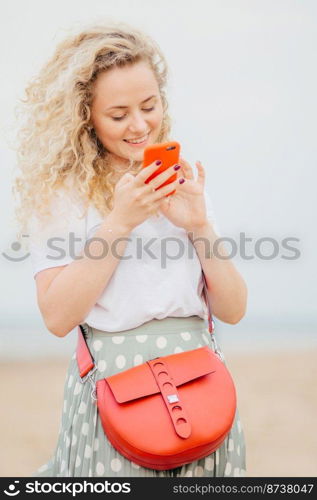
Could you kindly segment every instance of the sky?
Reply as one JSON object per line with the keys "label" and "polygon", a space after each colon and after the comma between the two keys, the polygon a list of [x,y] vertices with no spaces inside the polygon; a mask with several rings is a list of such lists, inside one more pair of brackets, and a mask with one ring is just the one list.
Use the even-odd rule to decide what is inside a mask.
{"label": "sky", "polygon": [[[36,302],[36,290],[29,257],[17,263],[12,260],[24,250],[15,250],[16,228],[13,215],[14,205],[11,188],[16,166],[14,109],[28,82],[52,54],[57,43],[74,30],[93,22],[104,20],[124,21],[144,30],[159,43],[169,64],[170,76],[167,91],[173,123],[173,136],[181,143],[182,155],[193,165],[199,158],[207,171],[206,185],[212,201],[221,235],[226,238],[229,251],[237,249],[233,261],[246,281],[249,293],[247,314],[235,329],[240,331],[279,325],[284,331],[295,326],[300,331],[316,331],[316,201],[316,143],[317,81],[316,58],[317,36],[316,24],[317,4],[312,0],[227,0],[165,1],[156,2],[123,0],[109,1],[94,0],[42,1],[30,0],[26,2],[12,0],[1,3],[1,28],[0,32],[2,80],[0,130],[0,216],[2,230],[0,236],[0,330],[7,339],[9,330],[46,330]],[[242,256],[241,240],[249,238],[245,244],[249,259]],[[288,238],[293,238],[288,245],[297,248],[296,252],[286,248]],[[221,331],[233,328],[222,324]]]}

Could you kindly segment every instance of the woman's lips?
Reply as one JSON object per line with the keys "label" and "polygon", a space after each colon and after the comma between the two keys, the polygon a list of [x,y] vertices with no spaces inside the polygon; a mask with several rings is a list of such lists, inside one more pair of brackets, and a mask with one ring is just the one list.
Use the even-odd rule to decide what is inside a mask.
{"label": "woman's lips", "polygon": [[126,143],[133,147],[143,146],[148,141],[149,135],[150,134],[148,134],[145,140],[139,143],[133,143],[129,142],[126,140],[124,140]]}

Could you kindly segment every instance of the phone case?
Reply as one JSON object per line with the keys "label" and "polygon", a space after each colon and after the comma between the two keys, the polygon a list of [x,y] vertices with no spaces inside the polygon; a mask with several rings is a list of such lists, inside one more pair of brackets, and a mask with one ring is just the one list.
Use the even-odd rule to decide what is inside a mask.
{"label": "phone case", "polygon": [[[143,164],[143,168],[148,166],[156,160],[161,160],[162,164],[158,168],[145,182],[148,183],[159,174],[171,166],[179,162],[180,148],[180,144],[176,141],[172,141],[164,143],[150,145],[144,149]],[[173,182],[177,179],[177,173],[173,175],[157,188],[158,189]],[[172,192],[165,195],[165,196],[169,196],[175,193],[175,189]]]}

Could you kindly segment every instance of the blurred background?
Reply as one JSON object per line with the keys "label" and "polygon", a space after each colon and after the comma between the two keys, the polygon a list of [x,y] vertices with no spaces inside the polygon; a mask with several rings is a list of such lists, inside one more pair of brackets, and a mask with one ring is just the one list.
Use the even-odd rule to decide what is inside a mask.
{"label": "blurred background", "polygon": [[61,340],[48,332],[40,315],[30,260],[25,249],[17,245],[11,188],[16,166],[14,109],[27,83],[52,54],[57,43],[70,33],[90,23],[107,20],[124,21],[144,30],[159,43],[167,59],[170,70],[168,93],[173,124],[173,137],[181,143],[183,156],[193,165],[196,160],[201,160],[207,172],[207,184],[221,236],[228,238],[227,247],[237,267],[247,282],[249,295],[247,315],[236,325],[228,325],[216,320],[216,334],[237,385],[239,409],[247,443],[247,476],[317,476],[317,437],[314,426],[317,412],[316,381],[317,326],[316,291],[316,152],[317,74],[316,65],[317,29],[317,3],[313,0],[161,0],[156,4],[142,0],[79,0],[29,1],[7,0],[1,3],[1,28],[0,32],[2,77],[0,139],[1,162],[0,177],[1,194],[0,201],[1,232],[0,237],[0,351],[2,388],[1,431],[2,452],[0,476],[28,476],[50,458],[56,444],[63,396],[63,386],[69,359],[76,346],[76,330]]}

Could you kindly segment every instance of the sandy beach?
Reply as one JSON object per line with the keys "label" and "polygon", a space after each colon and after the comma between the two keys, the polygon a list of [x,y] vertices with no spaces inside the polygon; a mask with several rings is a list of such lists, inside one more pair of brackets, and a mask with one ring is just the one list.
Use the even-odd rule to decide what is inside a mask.
{"label": "sandy beach", "polygon": [[[250,354],[226,353],[226,361],[236,383],[240,415],[245,434],[247,447],[247,477],[317,477],[317,434],[316,430],[317,400],[316,382],[317,378],[317,349],[299,351],[254,353]],[[62,409],[63,388],[69,360],[44,359],[28,362],[12,361],[2,362],[0,367],[1,375],[1,460],[0,464],[1,476],[29,476],[40,466],[47,462],[54,449],[56,444]]]}

